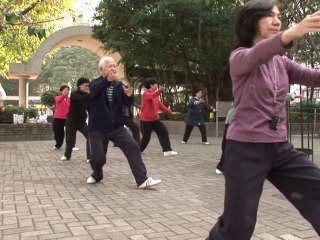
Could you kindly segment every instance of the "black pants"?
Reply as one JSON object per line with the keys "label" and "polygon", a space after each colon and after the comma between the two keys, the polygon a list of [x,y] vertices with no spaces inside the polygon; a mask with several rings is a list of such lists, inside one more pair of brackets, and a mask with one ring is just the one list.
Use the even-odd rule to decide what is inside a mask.
{"label": "black pants", "polygon": [[170,151],[172,150],[170,141],[169,136],[168,130],[160,120],[156,120],[158,121],[140,121],[141,123],[142,138],[140,142],[140,148],[141,152],[143,152],[147,146],[150,141],[151,135],[153,130],[155,131],[158,137],[163,152]]}
{"label": "black pants", "polygon": [[56,143],[55,146],[57,148],[61,148],[61,147],[63,144],[65,133],[65,129],[64,131],[66,120],[67,119],[62,119],[54,118],[53,121],[53,126],[54,139]]}
{"label": "black pants", "polygon": [[142,160],[140,151],[138,143],[136,142],[124,127],[120,127],[109,133],[104,133],[93,131],[89,133],[89,141],[91,152],[91,160],[90,162],[93,172],[90,176],[94,177],[97,182],[103,179],[103,167],[106,162],[106,156],[108,148],[108,144],[110,140],[112,141],[119,147],[126,157],[136,182],[138,186],[142,184],[147,178],[147,171],[145,165]]}
{"label": "black pants", "polygon": [[71,158],[72,150],[75,145],[76,141],[76,137],[77,131],[81,132],[86,139],[86,155],[87,159],[91,159],[90,149],[89,145],[88,136],[88,127],[85,121],[84,123],[81,122],[76,122],[68,119],[66,122],[66,143],[65,154],[64,154],[67,159]]}
{"label": "black pants", "polygon": [[[184,131],[183,141],[186,142],[187,142],[194,127],[195,126],[189,125],[187,124],[185,127],[185,133]],[[197,125],[197,126],[199,129],[201,134],[202,140],[202,142],[207,142],[207,138],[206,129],[205,125]]]}
{"label": "black pants", "polygon": [[246,143],[229,140],[227,140],[224,163],[225,189],[225,194],[224,211],[211,231],[207,240],[250,240],[255,227],[258,206],[265,179],[268,179],[297,209],[304,218],[311,223],[316,232],[320,235],[320,169],[314,164],[309,159],[305,153],[298,151],[288,142],[280,143]]}
{"label": "black pants", "polygon": [[140,131],[139,127],[135,122],[133,119],[134,118],[126,117],[124,119],[124,123],[130,130],[134,139],[135,139],[138,144],[140,144]]}
{"label": "black pants", "polygon": [[223,132],[223,137],[221,145],[222,154],[221,155],[220,160],[217,165],[216,168],[221,171],[223,172],[224,154],[226,146],[226,138],[227,132],[229,125],[230,124],[225,124],[224,133]]}

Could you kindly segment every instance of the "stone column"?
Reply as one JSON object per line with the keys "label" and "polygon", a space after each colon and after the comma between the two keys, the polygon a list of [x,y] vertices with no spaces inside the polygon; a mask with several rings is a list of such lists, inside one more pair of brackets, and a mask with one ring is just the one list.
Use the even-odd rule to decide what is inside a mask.
{"label": "stone column", "polygon": [[22,106],[28,108],[29,89],[29,87],[28,78],[24,77],[20,77],[22,78],[19,78],[19,106]]}

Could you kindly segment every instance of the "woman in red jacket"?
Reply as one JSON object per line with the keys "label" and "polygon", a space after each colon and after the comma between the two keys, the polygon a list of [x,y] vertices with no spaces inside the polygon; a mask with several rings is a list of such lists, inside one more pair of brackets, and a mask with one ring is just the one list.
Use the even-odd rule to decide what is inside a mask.
{"label": "woman in red jacket", "polygon": [[168,131],[162,122],[160,121],[158,112],[161,110],[167,113],[172,114],[176,114],[173,112],[162,103],[160,101],[158,98],[164,89],[163,87],[158,87],[158,82],[154,79],[148,79],[144,84],[146,90],[143,94],[141,98],[141,113],[140,117],[141,125],[142,137],[140,147],[141,152],[143,152],[147,146],[150,140],[153,129],[157,135],[164,154],[164,156],[173,156],[179,154],[172,150],[170,141]]}
{"label": "woman in red jacket", "polygon": [[56,96],[55,99],[55,108],[53,124],[53,128],[54,138],[56,142],[54,149],[60,149],[63,143],[65,134],[65,130],[64,130],[68,112],[69,112],[70,101],[69,94],[69,86],[63,84],[60,88],[60,95]]}

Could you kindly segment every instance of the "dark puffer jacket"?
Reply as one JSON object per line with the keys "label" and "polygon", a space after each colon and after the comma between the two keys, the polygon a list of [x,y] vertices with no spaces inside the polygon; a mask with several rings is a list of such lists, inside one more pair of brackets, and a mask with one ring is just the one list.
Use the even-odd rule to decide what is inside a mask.
{"label": "dark puffer jacket", "polygon": [[185,124],[193,126],[204,125],[204,113],[207,112],[214,111],[214,108],[205,102],[199,101],[200,100],[193,96],[188,106],[189,108],[187,115],[185,119]]}

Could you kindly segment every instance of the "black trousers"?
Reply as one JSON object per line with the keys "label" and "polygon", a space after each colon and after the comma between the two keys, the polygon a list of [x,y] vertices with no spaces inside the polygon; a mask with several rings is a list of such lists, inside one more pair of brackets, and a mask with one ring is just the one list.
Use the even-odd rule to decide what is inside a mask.
{"label": "black trousers", "polygon": [[75,145],[76,141],[76,137],[77,131],[81,132],[86,139],[86,155],[87,159],[91,159],[90,149],[89,145],[88,136],[88,127],[86,123],[87,122],[76,122],[68,119],[66,122],[66,143],[65,154],[64,154],[67,159],[71,158],[72,150]]}
{"label": "black trousers", "polygon": [[163,152],[170,151],[172,151],[168,130],[160,120],[156,120],[158,121],[140,121],[141,124],[142,138],[140,142],[140,149],[142,153],[145,150],[149,143],[151,138],[152,131],[155,131],[158,137]]}
{"label": "black trousers", "polygon": [[126,117],[124,119],[124,123],[130,130],[134,139],[135,139],[138,144],[140,144],[140,131],[139,127],[135,122],[133,119],[134,118]]}
{"label": "black trousers", "polygon": [[55,146],[57,148],[61,148],[61,147],[63,144],[65,133],[65,127],[66,119],[62,119],[54,118],[52,128],[53,126],[54,139],[56,143]]}
{"label": "black trousers", "polygon": [[304,218],[309,221],[320,237],[320,169],[314,164],[309,159],[305,153],[298,151],[288,142],[278,143],[245,143],[231,140],[227,140],[223,170],[225,178],[225,193],[224,212],[210,232],[207,240],[250,240],[254,230],[257,216],[257,210],[265,179],[267,179],[293,204]]}
{"label": "black trousers", "polygon": [[89,132],[89,141],[91,153],[91,160],[90,162],[93,172],[90,176],[94,177],[97,182],[103,179],[103,167],[106,162],[106,156],[108,148],[108,144],[110,140],[112,141],[119,147],[126,157],[136,182],[138,186],[142,184],[147,178],[147,171],[144,163],[142,160],[140,150],[138,144],[124,127],[120,127],[109,133],[104,133],[93,131]]}
{"label": "black trousers", "polygon": [[[185,127],[185,133],[184,131],[183,141],[186,142],[187,142],[194,127],[195,126],[189,125],[187,124]],[[207,136],[206,129],[205,125],[197,125],[197,126],[199,129],[201,134],[202,140],[202,142],[207,142]]]}
{"label": "black trousers", "polygon": [[222,153],[219,161],[216,167],[219,170],[223,172],[224,154],[226,145],[226,138],[227,132],[229,125],[230,124],[225,124],[224,133],[223,132],[223,137],[222,141],[221,146]]}

